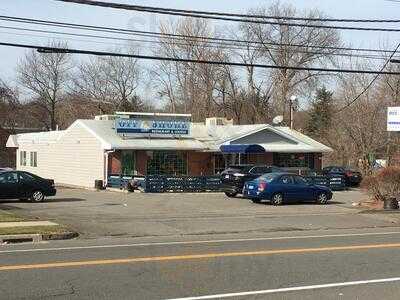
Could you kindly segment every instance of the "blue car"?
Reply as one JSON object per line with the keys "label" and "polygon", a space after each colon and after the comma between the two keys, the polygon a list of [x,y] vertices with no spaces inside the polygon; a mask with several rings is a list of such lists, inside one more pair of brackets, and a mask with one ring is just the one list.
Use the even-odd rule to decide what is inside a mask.
{"label": "blue car", "polygon": [[281,205],[285,203],[291,203],[301,201],[314,201],[319,204],[327,204],[330,199],[332,199],[332,193],[329,188],[322,186],[311,184],[303,177],[301,176],[289,173],[270,173],[257,178],[257,179],[246,182],[243,189],[243,196],[250,199],[255,203],[259,203],[264,200],[269,200],[272,205]]}

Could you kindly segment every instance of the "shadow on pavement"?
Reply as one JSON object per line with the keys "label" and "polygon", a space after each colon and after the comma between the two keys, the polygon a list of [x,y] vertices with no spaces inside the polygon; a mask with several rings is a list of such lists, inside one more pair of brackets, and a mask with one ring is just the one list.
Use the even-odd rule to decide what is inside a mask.
{"label": "shadow on pavement", "polygon": [[65,202],[77,202],[86,201],[86,199],[80,198],[56,198],[52,199],[47,199],[42,203]]}
{"label": "shadow on pavement", "polygon": [[[86,201],[86,199],[80,198],[56,198],[52,199],[46,199],[40,203],[49,203],[68,202],[77,202]],[[19,200],[11,199],[9,200],[7,199],[3,200],[0,200],[0,209],[2,209],[3,203],[17,204],[18,203],[30,203],[35,204],[27,200]],[[37,204],[39,204],[38,202]]]}

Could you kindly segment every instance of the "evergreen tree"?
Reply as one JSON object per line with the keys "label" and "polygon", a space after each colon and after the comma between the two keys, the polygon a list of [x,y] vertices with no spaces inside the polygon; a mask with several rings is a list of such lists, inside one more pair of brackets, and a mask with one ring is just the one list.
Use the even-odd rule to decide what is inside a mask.
{"label": "evergreen tree", "polygon": [[333,113],[333,92],[330,91],[323,87],[318,89],[317,88],[316,97],[312,102],[306,129],[308,134],[315,137],[321,137],[329,128],[331,126]]}

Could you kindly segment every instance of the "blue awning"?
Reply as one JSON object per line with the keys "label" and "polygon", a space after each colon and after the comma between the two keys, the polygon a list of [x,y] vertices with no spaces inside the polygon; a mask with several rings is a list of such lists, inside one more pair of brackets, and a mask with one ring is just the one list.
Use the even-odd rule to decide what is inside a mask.
{"label": "blue awning", "polygon": [[222,145],[220,148],[221,152],[224,153],[264,153],[267,151],[262,146],[255,144],[233,144],[231,145]]}

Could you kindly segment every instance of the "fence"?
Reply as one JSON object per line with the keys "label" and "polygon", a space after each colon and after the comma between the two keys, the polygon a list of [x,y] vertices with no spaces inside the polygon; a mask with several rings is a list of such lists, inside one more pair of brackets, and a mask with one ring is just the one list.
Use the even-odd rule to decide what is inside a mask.
{"label": "fence", "polygon": [[308,182],[317,185],[325,186],[330,188],[330,189],[335,191],[342,190],[346,189],[346,185],[345,178],[342,176],[330,176],[318,175],[316,176],[309,176],[305,177]]}
{"label": "fence", "polygon": [[159,176],[155,175],[153,176],[146,176],[145,183],[145,192],[152,193],[175,192],[217,192],[221,190],[221,181],[219,176]]}
{"label": "fence", "polygon": [[[222,183],[219,176],[174,176],[152,175],[143,177],[111,175],[108,178],[108,187],[119,188],[126,188],[129,181],[134,180],[139,183],[137,184],[143,188],[145,192],[150,193],[179,192],[217,192],[221,191]],[[342,190],[346,188],[345,180],[343,176],[334,176],[330,177],[319,175],[321,176],[311,176],[305,177],[309,183],[325,186],[330,188],[333,190]]]}

